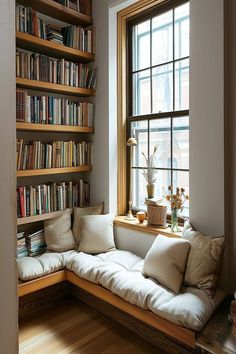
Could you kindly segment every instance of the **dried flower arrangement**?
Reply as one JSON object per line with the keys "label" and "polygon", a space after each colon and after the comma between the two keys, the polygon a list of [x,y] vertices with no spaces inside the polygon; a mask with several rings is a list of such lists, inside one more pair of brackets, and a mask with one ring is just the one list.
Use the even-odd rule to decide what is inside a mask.
{"label": "dried flower arrangement", "polygon": [[142,152],[142,154],[144,157],[146,165],[146,168],[143,168],[143,173],[142,171],[143,176],[147,183],[147,185],[153,185],[156,181],[156,177],[158,170],[157,172],[156,165],[156,160],[157,146],[154,146],[154,149],[152,154],[148,157],[146,156],[144,152]]}
{"label": "dried flower arrangement", "polygon": [[170,202],[171,209],[177,209],[182,211],[183,209],[184,204],[186,200],[189,200],[189,195],[186,194],[184,188],[181,188],[177,187],[176,190],[176,194],[173,194],[173,190],[171,186],[169,186],[168,189],[170,192],[170,194],[165,194],[164,197],[168,202]]}

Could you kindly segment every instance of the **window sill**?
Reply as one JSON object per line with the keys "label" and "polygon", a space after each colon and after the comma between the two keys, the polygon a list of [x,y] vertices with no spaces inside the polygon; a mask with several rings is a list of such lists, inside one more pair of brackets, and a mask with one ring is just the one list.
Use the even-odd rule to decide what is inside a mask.
{"label": "window sill", "polygon": [[115,226],[119,226],[134,230],[151,234],[155,235],[161,234],[170,237],[180,238],[182,237],[182,233],[183,227],[180,227],[181,231],[182,232],[172,232],[170,227],[166,228],[156,227],[148,225],[146,220],[141,225],[138,221],[136,217],[133,222],[125,219],[125,216],[117,216],[115,219],[115,223],[114,221]]}

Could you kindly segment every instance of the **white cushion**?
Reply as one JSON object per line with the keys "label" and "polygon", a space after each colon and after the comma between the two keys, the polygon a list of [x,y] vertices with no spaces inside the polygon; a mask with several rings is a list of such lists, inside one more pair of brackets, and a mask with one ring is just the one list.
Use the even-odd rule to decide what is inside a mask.
{"label": "white cushion", "polygon": [[65,268],[66,264],[77,252],[75,251],[66,251],[68,252],[57,253],[51,252],[47,252],[39,256],[35,257],[25,257],[17,259],[18,269],[18,276],[21,280],[26,281],[38,278]]}
{"label": "white cushion", "polygon": [[48,250],[56,252],[62,252],[70,250],[75,249],[76,245],[71,229],[71,218],[70,211],[71,210],[67,209],[59,216],[55,218],[44,221],[45,238]]}
{"label": "white cushion", "polygon": [[103,214],[104,208],[104,203],[100,203],[100,204],[94,206],[86,207],[81,208],[77,207],[74,208],[74,218],[73,227],[72,229],[74,238],[77,244],[78,245],[79,245],[80,239],[80,219],[82,216],[91,215],[98,215]]}
{"label": "white cushion", "polygon": [[184,272],[190,245],[188,241],[177,238],[172,238],[160,235],[158,235],[155,240],[147,254],[145,258],[143,270],[143,274],[150,277],[154,279],[171,290],[177,293],[179,292],[183,279]]}
{"label": "white cushion", "polygon": [[176,294],[161,286],[149,278],[145,278],[142,274],[144,260],[130,252],[117,250],[107,253],[105,253],[94,256],[83,253],[79,253],[72,258],[67,264],[67,268],[75,273],[79,276],[92,282],[101,285],[127,301],[142,308],[150,310],[160,316],[182,326],[198,331],[203,327],[221,301],[224,297],[224,293],[219,290],[213,298],[209,297],[205,292],[199,289],[190,288],[182,288],[181,293]]}
{"label": "white cushion", "polygon": [[110,251],[115,249],[114,236],[113,232],[113,228],[114,214],[108,214],[106,215],[98,215],[84,216],[80,218],[80,236],[79,251],[92,254],[98,254],[98,253]]}

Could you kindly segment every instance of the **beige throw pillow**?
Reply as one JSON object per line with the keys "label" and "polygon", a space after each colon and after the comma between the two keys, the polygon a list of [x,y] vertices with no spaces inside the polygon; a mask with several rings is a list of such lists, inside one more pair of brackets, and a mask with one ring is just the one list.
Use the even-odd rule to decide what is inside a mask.
{"label": "beige throw pillow", "polygon": [[80,218],[80,236],[79,251],[92,254],[96,254],[114,250],[116,249],[114,241],[113,227],[114,215],[112,214],[105,215],[98,215],[84,216]]}
{"label": "beige throw pillow", "polygon": [[188,252],[189,252],[190,244],[188,241],[177,238],[172,238],[161,235],[158,235],[155,240],[147,254],[144,263],[143,274],[156,280],[161,284],[173,291],[173,292],[178,293],[181,287],[182,282],[186,264]]}
{"label": "beige throw pillow", "polygon": [[182,237],[187,240],[191,243],[191,248],[189,253],[184,281],[185,285],[192,286],[205,290],[208,294],[213,295],[216,285],[221,264],[221,261],[224,250],[225,240],[225,236],[217,237],[212,237],[206,236],[202,234],[198,231],[194,230],[191,224],[186,220],[183,232]]}
{"label": "beige throw pillow", "polygon": [[59,216],[55,218],[44,221],[45,241],[46,239],[47,249],[56,252],[62,252],[73,249],[76,247],[75,241],[71,229],[71,218],[70,209],[67,209]]}
{"label": "beige throw pillow", "polygon": [[72,229],[74,238],[77,244],[78,245],[79,245],[80,239],[80,219],[82,216],[91,215],[98,215],[103,214],[104,210],[104,203],[101,203],[95,206],[81,208],[77,207],[74,208],[74,218],[73,227]]}

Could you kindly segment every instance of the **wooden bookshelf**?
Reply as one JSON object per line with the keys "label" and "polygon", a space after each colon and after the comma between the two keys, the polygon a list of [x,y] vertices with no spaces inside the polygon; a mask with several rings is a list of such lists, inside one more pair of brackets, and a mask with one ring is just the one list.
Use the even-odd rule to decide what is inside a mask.
{"label": "wooden bookshelf", "polygon": [[30,177],[37,176],[61,174],[69,173],[84,172],[91,172],[92,168],[92,166],[90,165],[85,165],[81,166],[71,167],[51,168],[47,169],[25,170],[20,170],[16,172],[16,176],[19,177]]}
{"label": "wooden bookshelf", "polygon": [[71,9],[52,0],[17,0],[17,4],[18,3],[25,6],[31,7],[35,10],[46,15],[60,20],[67,23],[77,25],[82,25],[87,26],[92,25],[93,21],[91,17],[85,14],[79,12],[75,10]]}
{"label": "wooden bookshelf", "polygon": [[16,125],[16,129],[19,131],[27,131],[44,132],[48,132],[69,133],[84,133],[93,134],[94,132],[94,128],[92,127],[72,126],[65,125],[43,124],[27,123],[17,122]]}
{"label": "wooden bookshelf", "polygon": [[58,44],[54,42],[39,38],[35,36],[25,33],[16,31],[16,43],[17,47],[23,48],[34,52],[38,52],[46,55],[58,58],[62,58],[82,63],[87,63],[95,60],[95,55],[90,53],[81,51],[73,48]]}
{"label": "wooden bookshelf", "polygon": [[95,95],[95,91],[89,89],[64,85],[50,83],[48,82],[33,80],[28,79],[19,77],[17,77],[16,80],[16,85],[19,87],[25,88],[33,90],[44,91],[56,93],[61,94],[70,95],[83,96],[81,97],[88,96],[93,96]]}
{"label": "wooden bookshelf", "polygon": [[[31,216],[23,218],[17,218],[17,224],[18,226],[41,221],[51,219],[59,216],[63,211],[55,211],[57,212],[52,212],[39,215]],[[71,215],[74,209],[70,209]]]}

